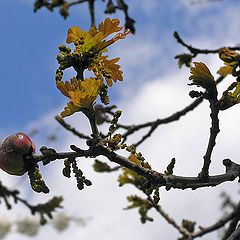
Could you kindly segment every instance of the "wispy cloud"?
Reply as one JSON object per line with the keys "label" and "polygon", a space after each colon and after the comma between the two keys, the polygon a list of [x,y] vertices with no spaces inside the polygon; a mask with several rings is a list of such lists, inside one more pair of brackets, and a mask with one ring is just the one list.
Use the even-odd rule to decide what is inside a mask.
{"label": "wispy cloud", "polygon": [[[137,123],[152,120],[158,117],[164,117],[182,108],[191,101],[188,92],[192,87],[187,86],[189,70],[184,69],[180,71],[175,60],[173,60],[174,54],[178,54],[180,47],[175,44],[171,35],[161,36],[162,32],[151,34],[158,31],[158,27],[146,17],[145,24],[137,35],[121,42],[120,48],[114,47],[110,51],[112,56],[120,56],[125,75],[124,83],[114,85],[114,91],[122,91],[121,98],[115,98],[113,103],[124,111],[121,120],[127,123]],[[43,173],[52,191],[52,195],[64,194],[66,210],[73,214],[85,217],[91,216],[93,218],[85,228],[72,228],[65,234],[71,234],[71,239],[102,239],[106,240],[115,239],[131,239],[136,238],[140,240],[151,239],[176,239],[178,233],[160,217],[153,213],[156,222],[144,225],[140,224],[137,211],[132,210],[127,212],[122,210],[127,204],[125,197],[129,194],[138,193],[130,186],[119,188],[116,180],[118,174],[97,174],[92,171],[92,159],[81,159],[77,162],[84,172],[93,182],[93,186],[85,189],[81,192],[77,190],[75,179],[65,179],[61,174],[63,165],[62,161],[50,164]],[[197,175],[202,164],[202,157],[205,151],[208,137],[210,124],[208,104],[204,102],[200,107],[177,122],[159,128],[139,149],[156,170],[163,171],[173,156],[177,161],[175,173],[181,175]],[[171,10],[177,14],[179,22],[183,23],[182,32],[187,41],[195,46],[202,48],[209,47],[213,48],[238,42],[238,25],[240,18],[237,9],[231,6],[206,17],[199,18],[206,9],[202,7],[183,11],[185,2],[178,3],[174,1],[176,9]],[[188,218],[199,221],[202,225],[210,224],[219,217],[219,193],[226,190],[236,197],[238,188],[237,184],[232,183],[215,188],[192,191],[172,190],[168,192],[161,190],[161,205],[180,222],[182,218]],[[221,162],[227,156],[238,162],[236,143],[239,139],[237,130],[239,110],[235,107],[226,112],[221,113],[221,131],[213,157],[211,172],[215,174],[225,172]],[[29,129],[36,126],[44,134],[36,139],[38,146],[44,144],[47,133],[58,127],[58,141],[52,146],[59,150],[68,150],[69,144],[85,145],[70,134],[61,129],[53,119],[53,115],[60,113],[61,107],[47,114],[37,121],[28,124]],[[82,132],[89,133],[89,124],[80,113],[68,121]],[[202,56],[197,59],[207,63],[214,75],[221,62],[214,57]],[[158,1],[152,1],[144,11],[148,12],[157,11]],[[47,235],[57,236],[51,229],[43,230],[36,239],[41,239]],[[31,199],[36,202],[40,195],[34,194]],[[65,239],[67,235],[58,235],[58,239]],[[132,137],[130,141],[135,142],[136,137]],[[210,239],[217,239],[215,233]],[[142,6],[135,4],[133,9]],[[200,206],[202,202],[208,203]],[[195,206],[199,201],[199,207]],[[13,239],[10,235],[8,240]],[[150,28],[150,33],[146,30]]]}

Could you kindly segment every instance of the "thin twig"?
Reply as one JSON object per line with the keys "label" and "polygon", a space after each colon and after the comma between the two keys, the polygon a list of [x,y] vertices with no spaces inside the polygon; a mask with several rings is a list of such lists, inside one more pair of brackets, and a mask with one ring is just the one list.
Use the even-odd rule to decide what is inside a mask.
{"label": "thin twig", "polygon": [[237,226],[240,219],[240,215],[239,214],[234,218],[233,218],[228,227],[222,239],[222,240],[226,240],[236,229]]}
{"label": "thin twig", "polygon": [[189,105],[183,109],[173,114],[168,117],[162,119],[158,119],[154,121],[152,121],[145,123],[137,125],[133,125],[129,130],[122,135],[124,141],[126,141],[126,138],[130,135],[137,131],[147,127],[151,127],[150,131],[144,136],[143,137],[140,141],[133,145],[137,146],[143,142],[146,138],[148,138],[157,127],[162,124],[166,124],[178,120],[187,113],[192,110],[200,104],[203,100],[202,96],[194,101]]}
{"label": "thin twig", "polygon": [[148,196],[148,200],[149,200],[153,208],[155,208],[158,213],[160,213],[163,218],[170,224],[180,232],[183,236],[188,237],[187,239],[191,239],[191,240],[202,236],[212,232],[222,227],[227,223],[232,220],[231,224],[234,229],[231,233],[227,236],[222,239],[226,240],[227,238],[236,228],[237,222],[239,221],[240,215],[239,217],[240,211],[240,204],[230,213],[222,217],[218,221],[211,225],[207,227],[200,227],[200,230],[193,233],[190,232],[186,229],[176,223],[176,221],[166,212],[163,209],[159,204],[155,204],[153,200],[150,196]]}
{"label": "thin twig", "polygon": [[89,1],[87,0],[79,0],[77,1],[69,2],[68,5],[69,7],[83,3]]}
{"label": "thin twig", "polygon": [[237,205],[239,206],[230,213],[225,216],[221,217],[222,218],[215,223],[208,227],[200,227],[200,230],[192,235],[194,239],[195,238],[200,237],[206,234],[214,231],[222,227],[228,222],[232,220],[240,214],[240,204]]}
{"label": "thin twig", "polygon": [[94,4],[95,0],[88,0],[89,4],[89,12],[91,20],[91,27],[95,27],[95,19],[94,8]]}
{"label": "thin twig", "polygon": [[150,196],[148,196],[148,200],[149,200],[152,206],[166,221],[180,232],[183,236],[188,237],[192,236],[190,235],[192,234],[180,225],[176,223],[176,222],[168,213],[164,211],[162,207],[158,204],[155,204],[153,200]]}
{"label": "thin twig", "polygon": [[68,124],[59,116],[55,116],[55,120],[68,131],[69,131],[78,137],[84,139],[91,139],[90,137],[83,134],[79,132],[74,128],[72,127]]}
{"label": "thin twig", "polygon": [[[125,142],[128,136],[134,133],[134,132],[147,127],[150,127],[150,129],[139,141],[134,144],[132,144],[136,147],[138,146],[148,138],[150,137],[153,132],[157,129],[157,127],[163,124],[166,124],[175,121],[179,120],[180,118],[181,117],[185,115],[189,112],[193,110],[203,101],[203,97],[199,97],[199,98],[195,100],[190,104],[181,110],[173,114],[168,117],[162,119],[158,119],[154,121],[149,122],[137,125],[133,125],[132,127],[129,127],[128,131],[126,131],[123,135],[122,133],[123,141],[124,142]],[[216,81],[216,84],[218,84],[225,78],[224,76],[220,76]]]}
{"label": "thin twig", "polygon": [[230,236],[230,237],[225,240],[239,240],[240,238],[240,227],[238,227]]}
{"label": "thin twig", "polygon": [[24,204],[31,212],[33,214],[35,210],[35,206],[32,205],[27,202],[28,201],[18,196],[19,192],[20,191],[14,190],[10,190],[6,187],[0,182],[0,197],[3,197],[5,201],[7,206],[9,206],[8,209],[10,206],[7,199],[8,198],[11,196],[14,200],[15,203],[19,202],[18,201]]}
{"label": "thin twig", "polygon": [[[197,56],[199,54],[210,54],[219,53],[220,48],[216,49],[208,50],[210,49],[201,49],[193,47],[190,45],[184,42],[177,32],[175,30],[174,35],[174,36],[178,43],[187,48],[193,55],[193,57]],[[234,50],[240,50],[240,47],[236,47],[236,46],[234,47],[228,47],[229,49]]]}
{"label": "thin twig", "polygon": [[217,92],[216,85],[215,88],[212,93],[209,99],[211,112],[210,116],[211,118],[211,122],[210,135],[206,152],[203,158],[204,158],[204,161],[202,169],[199,175],[200,178],[207,178],[209,174],[209,169],[211,162],[211,156],[214,148],[216,144],[216,139],[219,132],[220,132],[218,114],[219,114],[219,110],[216,106],[217,100],[218,102],[217,95],[218,94]]}

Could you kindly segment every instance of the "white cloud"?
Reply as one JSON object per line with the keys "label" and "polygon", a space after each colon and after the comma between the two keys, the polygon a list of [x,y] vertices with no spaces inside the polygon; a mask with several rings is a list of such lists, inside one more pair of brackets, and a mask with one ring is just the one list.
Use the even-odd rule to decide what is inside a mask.
{"label": "white cloud", "polygon": [[[118,174],[100,174],[94,173],[90,166],[94,162],[90,159],[79,159],[78,164],[83,169],[85,175],[93,181],[93,186],[87,188],[82,191],[77,191],[75,179],[66,179],[60,174],[64,163],[60,161],[50,164],[43,173],[52,192],[48,197],[55,195],[64,194],[66,210],[71,214],[92,218],[84,228],[71,227],[67,232],[57,236],[55,232],[49,228],[43,229],[37,239],[51,236],[52,238],[65,239],[71,234],[71,240],[84,239],[131,239],[136,238],[140,240],[151,239],[175,239],[178,235],[176,231],[154,212],[155,222],[144,225],[140,224],[136,209],[126,212],[121,209],[127,205],[125,197],[130,194],[138,193],[130,186],[118,188],[116,180]],[[113,87],[123,89],[122,98],[117,101],[117,105],[123,110],[122,121],[126,123],[138,123],[165,117],[182,108],[192,100],[186,94],[191,88],[185,85],[188,83],[188,70],[179,71],[164,58],[164,54],[176,51],[176,44],[170,51],[169,39],[159,42],[149,34],[144,36],[143,31],[137,41],[138,36],[129,38],[121,43],[121,49],[113,48],[112,56],[120,55],[126,79],[122,84],[118,84]],[[210,124],[208,104],[204,102],[199,108],[185,116],[177,122],[159,127],[153,134],[140,148],[147,160],[153,165],[154,169],[162,172],[173,156],[177,159],[175,174],[196,176],[202,167],[202,157],[205,152],[209,131]],[[172,190],[168,192],[161,190],[161,205],[180,222],[182,218],[195,220],[204,226],[210,224],[219,217],[219,193],[226,190],[233,196],[237,196],[238,187],[236,183],[227,183],[219,187],[192,191]],[[238,162],[238,151],[237,147],[238,137],[237,131],[239,110],[235,107],[220,114],[221,122],[221,130],[213,156],[212,173],[217,174],[225,172],[221,162],[224,158],[229,157]],[[223,44],[234,43],[238,38],[237,23],[239,19],[238,11],[231,8],[221,17],[214,15],[211,21],[218,19],[216,25],[219,30],[206,39],[206,31],[195,38],[190,37],[186,39],[195,46],[204,47],[217,47]],[[61,129],[53,119],[53,116],[61,111],[60,107],[28,126],[29,130],[37,126],[43,134],[35,138],[39,146],[47,142],[42,136],[46,136],[53,129],[57,129],[58,143],[51,145],[59,150],[68,150],[68,146],[73,143],[84,147],[84,144],[75,137]],[[80,113],[68,121],[81,132],[89,133],[89,125]],[[203,56],[198,58],[202,61],[207,62],[212,72],[216,71],[221,62],[214,57]],[[28,183],[26,178],[23,184],[25,189],[23,194],[29,197],[33,202],[37,202],[39,198],[43,201],[47,197],[37,194],[30,194]],[[210,20],[202,19],[199,29],[207,28]],[[231,15],[232,26],[220,31]],[[162,68],[168,66],[169,73],[160,74],[157,67]],[[4,175],[6,183],[15,185],[15,180]],[[152,2],[146,10],[150,12],[156,7]],[[189,16],[189,29],[194,27]],[[10,235],[7,240],[15,239],[16,235]],[[130,141],[135,142],[137,137],[132,137]],[[217,239],[215,233],[210,239]],[[193,14],[199,14],[196,9]],[[152,32],[156,28],[152,26]],[[24,214],[28,212],[24,210]]]}
{"label": "white cloud", "polygon": [[[139,193],[129,186],[118,188],[116,180],[118,174],[97,174],[91,170],[92,159],[80,159],[78,163],[85,173],[93,182],[93,186],[85,189],[81,192],[77,190],[75,179],[66,179],[61,175],[62,161],[53,163],[46,167],[44,175],[52,192],[50,196],[64,194],[65,198],[64,206],[69,213],[83,217],[92,217],[87,226],[79,228],[71,227],[66,233],[59,235],[57,239],[64,239],[71,231],[71,239],[101,239],[102,235],[106,239],[136,238],[145,240],[146,238],[157,239],[161,236],[162,238],[175,239],[178,235],[176,231],[154,212],[149,213],[155,217],[155,222],[144,225],[140,224],[137,210],[127,211],[121,210],[127,205],[126,196],[132,194]],[[209,130],[209,120],[208,104],[204,103],[195,112],[190,113],[179,121],[159,128],[140,148],[147,160],[159,171],[163,171],[172,157],[176,157],[177,161],[175,174],[196,176],[201,168],[203,155],[206,147],[207,137]],[[128,99],[120,101],[118,105],[124,109],[123,122],[143,122],[154,119],[159,116],[164,117],[181,108],[191,101],[187,94],[187,90],[184,84],[175,83],[176,76],[170,74],[160,81],[157,79],[142,86],[130,101]],[[232,183],[216,188],[191,191],[172,190],[168,192],[161,190],[161,205],[180,222],[182,218],[188,218],[196,221],[205,226],[215,221],[219,216],[219,208],[220,204],[219,197],[220,192],[227,189],[234,196],[237,192],[237,184]],[[230,111],[230,115],[224,114],[222,129],[226,129],[232,134],[231,138],[220,137],[219,145],[214,153],[214,173],[220,173],[224,171],[221,162],[228,152],[237,152],[233,144],[239,138],[234,134],[237,118],[232,117],[237,111]],[[64,148],[79,141],[70,134],[58,139],[58,149]],[[80,118],[80,114],[71,121],[74,126],[79,126],[80,131],[86,131],[89,127],[87,122]],[[54,125],[51,121],[52,117],[49,115],[36,124],[43,130],[50,123],[51,129]],[[41,231],[36,239],[41,239],[47,235],[56,236],[54,230],[47,228]],[[30,197],[33,202],[40,198],[37,193]],[[229,136],[226,132],[219,136]],[[11,234],[9,240],[16,236]],[[185,74],[180,77],[186,79]],[[216,235],[213,235],[211,239],[215,239]],[[41,196],[41,201],[46,198]],[[228,146],[226,150],[223,146]],[[200,205],[204,201],[205,205]],[[197,209],[195,204],[199,205]],[[206,211],[208,215],[206,220]]]}

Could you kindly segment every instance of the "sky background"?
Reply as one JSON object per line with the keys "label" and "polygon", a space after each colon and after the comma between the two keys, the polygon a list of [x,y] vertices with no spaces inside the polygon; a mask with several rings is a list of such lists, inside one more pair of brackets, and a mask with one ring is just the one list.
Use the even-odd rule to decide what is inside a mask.
{"label": "sky background", "polygon": [[[239,0],[205,2],[194,4],[187,0],[154,0],[148,1],[141,0],[137,1],[128,1],[130,16],[136,20],[136,34],[112,46],[109,50],[111,56],[121,58],[120,62],[124,73],[124,82],[116,83],[110,90],[111,102],[123,110],[122,123],[140,123],[166,116],[181,109],[192,101],[187,94],[193,88],[188,86],[189,69],[183,67],[180,71],[174,56],[187,51],[183,47],[178,45],[173,37],[173,32],[177,31],[186,42],[200,48],[218,48],[224,46],[234,46],[240,43],[239,31],[240,27]],[[70,9],[70,16],[65,22],[56,10],[52,14],[43,8],[37,13],[33,13],[33,0],[0,0],[1,56],[1,95],[0,140],[17,131],[31,132],[35,128],[40,132],[32,138],[38,148],[43,145],[55,148],[59,151],[69,150],[69,145],[74,143],[84,147],[84,144],[60,127],[54,120],[54,116],[60,113],[67,101],[55,87],[54,73],[57,67],[56,56],[58,50],[57,46],[65,42],[67,29],[74,25],[88,30],[90,23],[86,4]],[[71,233],[71,239],[108,240],[133,239],[146,240],[168,239],[175,240],[179,234],[153,211],[149,214],[155,218],[154,223],[141,224],[136,210],[126,211],[121,210],[127,206],[126,195],[137,194],[137,190],[130,186],[119,188],[116,179],[119,174],[97,174],[91,170],[92,161],[81,159],[79,164],[87,177],[93,181],[93,186],[78,192],[74,179],[67,180],[61,176],[62,162],[53,163],[43,169],[43,174],[52,192],[47,196],[33,193],[30,188],[27,177],[10,177],[1,171],[1,181],[10,186],[22,189],[23,193],[31,202],[45,201],[55,195],[65,195],[64,207],[69,214],[89,218],[86,227],[76,227],[72,225],[69,230],[59,235],[50,227],[43,228],[36,239],[47,237],[66,239]],[[206,147],[210,124],[208,104],[203,102],[199,108],[189,114],[178,122],[159,127],[154,133],[139,149],[156,170],[163,171],[173,156],[177,159],[175,173],[179,175],[196,176],[202,164],[202,160]],[[161,188],[161,203],[164,209],[179,222],[184,218],[196,221],[201,225],[207,226],[219,218],[221,202],[218,195],[225,190],[238,200],[238,183],[226,183],[219,187],[192,191],[172,190],[168,192]],[[220,114],[221,129],[213,155],[212,174],[221,174],[224,170],[221,161],[227,157],[239,163],[238,138],[238,129],[240,114],[240,106],[236,106]],[[80,113],[65,119],[81,132],[89,133],[89,125]],[[200,56],[194,60],[206,62],[213,75],[217,77],[216,71],[222,64],[218,57],[210,55]],[[3,216],[14,219],[30,214],[25,208],[16,207],[12,212],[6,212],[2,204],[1,211]],[[104,20],[102,1],[97,1],[96,22]],[[28,239],[12,233],[5,239]],[[58,141],[51,142],[46,138],[51,134],[56,134]],[[218,239],[217,233],[201,238],[204,239]],[[219,87],[222,91],[232,80],[228,79]],[[129,138],[129,144],[134,143],[139,135]],[[72,77],[72,72],[68,71],[64,78]],[[122,19],[121,13],[113,16]]]}

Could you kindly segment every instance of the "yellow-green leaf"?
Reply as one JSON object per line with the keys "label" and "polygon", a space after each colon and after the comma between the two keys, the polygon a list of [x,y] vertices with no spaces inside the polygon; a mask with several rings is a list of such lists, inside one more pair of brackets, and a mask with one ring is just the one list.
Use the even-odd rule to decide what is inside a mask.
{"label": "yellow-green leaf", "polygon": [[68,80],[64,83],[60,81],[57,81],[57,86],[63,95],[67,96],[70,100],[70,101],[67,106],[61,114],[62,117],[65,117],[71,115],[76,112],[79,111],[84,108],[88,108],[91,107],[100,92],[102,85],[102,80],[97,79],[93,78],[87,78],[82,81],[83,80],[77,80],[76,78],[72,78],[70,82]]}
{"label": "yellow-green leaf", "polygon": [[76,112],[80,111],[81,109],[77,106],[72,103],[74,102],[69,102],[66,107],[65,107],[63,112],[60,113],[62,114],[60,114],[62,118],[69,116],[75,113]]}
{"label": "yellow-green leaf", "polygon": [[234,68],[230,65],[228,65],[220,67],[218,71],[216,72],[219,74],[223,76],[225,76],[232,73],[233,69]]}
{"label": "yellow-green leaf", "polygon": [[68,31],[68,35],[66,41],[69,44],[73,42],[73,43],[77,44],[78,41],[83,40],[86,36],[87,32],[82,30],[78,27],[76,26],[71,27]]}
{"label": "yellow-green leaf", "polygon": [[105,70],[106,71],[104,72],[108,74],[105,74],[106,80],[109,86],[112,86],[112,81],[116,82],[117,80],[122,81],[123,79],[123,75],[122,77],[123,72],[120,70],[121,66],[117,64],[116,64],[119,60],[121,58],[116,58],[109,60],[108,61],[107,56],[102,56],[101,59],[103,66]]}
{"label": "yellow-green leaf", "polygon": [[98,30],[103,33],[104,38],[105,38],[111,34],[115,32],[118,32],[124,28],[120,26],[119,27],[120,21],[118,19],[114,19],[106,18],[103,22],[98,25]]}

